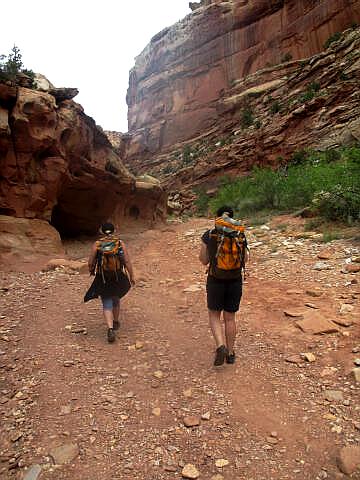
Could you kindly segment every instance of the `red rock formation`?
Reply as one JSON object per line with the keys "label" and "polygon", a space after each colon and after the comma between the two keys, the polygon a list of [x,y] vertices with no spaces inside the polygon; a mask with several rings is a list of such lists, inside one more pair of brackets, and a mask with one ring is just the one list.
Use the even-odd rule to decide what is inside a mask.
{"label": "red rock formation", "polygon": [[216,1],[205,0],[200,5],[192,4],[193,13],[178,23],[154,36],[150,43],[138,57],[130,76],[127,100],[129,108],[129,130],[134,139],[129,143],[127,164],[140,171],[144,171],[143,162],[175,144],[217,127],[222,120],[218,107],[218,101],[237,81],[267,66],[278,64],[286,60],[307,58],[321,51],[325,42],[334,32],[342,31],[355,22],[360,22],[360,0],[260,0],[254,1],[240,0]]}
{"label": "red rock formation", "polygon": [[0,84],[0,214],[31,219],[41,219],[49,221],[63,234],[94,233],[102,221],[112,216],[116,210],[118,222],[130,217],[135,202],[141,220],[151,223],[164,217],[165,199],[161,189],[157,188],[149,200],[148,190],[136,185],[136,180],[126,169],[104,133],[95,123],[93,119],[85,115],[81,106],[69,99],[76,94],[76,89],[51,89],[48,93],[24,88]]}
{"label": "red rock formation", "polygon": [[61,243],[60,234],[44,220],[19,218],[0,215],[0,263],[3,268],[13,270],[20,268],[24,269],[24,263],[33,264],[34,262],[40,262],[46,260],[50,256],[63,255],[64,251]]}

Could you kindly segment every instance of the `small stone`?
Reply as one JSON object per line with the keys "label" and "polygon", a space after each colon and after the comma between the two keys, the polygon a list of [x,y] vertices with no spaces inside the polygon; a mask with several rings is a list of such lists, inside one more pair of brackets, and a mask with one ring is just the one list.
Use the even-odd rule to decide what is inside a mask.
{"label": "small stone", "polygon": [[319,313],[315,312],[309,312],[303,320],[299,320],[294,323],[305,333],[313,334],[334,333],[338,332],[339,328],[332,322],[324,318]]}
{"label": "small stone", "polygon": [[267,442],[273,445],[275,445],[279,442],[278,438],[270,436],[269,435],[266,439]]}
{"label": "small stone", "polygon": [[207,421],[209,421],[211,417],[211,415],[210,411],[208,411],[206,412],[201,415],[201,419]]}
{"label": "small stone", "polygon": [[183,420],[184,425],[189,428],[192,427],[199,426],[200,424],[200,420],[198,417],[194,416],[185,416]]}
{"label": "small stone", "polygon": [[60,415],[67,415],[71,413],[71,406],[69,405],[64,405],[66,406],[62,406],[60,410]]}
{"label": "small stone", "polygon": [[200,472],[197,469],[193,464],[186,464],[182,470],[182,476],[183,478],[192,479],[196,479],[200,476]]}
{"label": "small stone", "polygon": [[193,397],[192,396],[192,389],[190,388],[188,389],[183,391],[183,395],[187,398]]}
{"label": "small stone", "polygon": [[358,358],[354,360],[354,364],[359,367],[360,367],[360,358]]}
{"label": "small stone", "polygon": [[184,293],[193,293],[201,291],[202,289],[201,285],[197,284],[193,285],[192,285],[183,290]]}
{"label": "small stone", "polygon": [[318,253],[317,257],[321,260],[328,260],[332,258],[333,254],[334,253],[328,250],[322,250],[322,251]]}
{"label": "small stone", "polygon": [[313,267],[313,269],[317,271],[330,270],[332,268],[331,265],[328,264],[324,262],[317,262]]}
{"label": "small stone", "polygon": [[353,474],[360,466],[360,446],[356,445],[350,445],[342,448],[338,455],[337,462],[339,468],[341,472],[347,475]]}
{"label": "small stone", "polygon": [[354,307],[353,306],[349,304],[343,303],[342,305],[341,303],[340,309],[339,311],[340,315],[345,315],[352,312],[354,309]]}
{"label": "small stone", "polygon": [[135,349],[139,350],[143,348],[144,346],[144,344],[142,342],[138,341],[135,343]]}
{"label": "small stone", "polygon": [[333,322],[341,326],[345,327],[349,327],[353,325],[354,323],[354,321],[350,319],[342,318],[336,318],[332,320],[334,321]]}
{"label": "small stone", "polygon": [[299,355],[295,354],[293,355],[287,356],[285,359],[286,362],[290,363],[297,364],[301,363],[301,357]]}
{"label": "small stone", "polygon": [[303,358],[308,362],[311,363],[316,361],[316,358],[314,354],[310,352],[304,352],[306,353],[302,353],[301,356]]}
{"label": "small stone", "polygon": [[360,272],[360,265],[351,264],[347,264],[344,269],[346,273],[356,273]]}
{"label": "small stone", "polygon": [[20,439],[23,435],[23,433],[19,431],[15,431],[11,433],[10,438],[12,442],[15,442]]}
{"label": "small stone", "polygon": [[68,443],[70,444],[65,444],[54,449],[49,452],[49,454],[53,459],[55,464],[59,464],[58,465],[70,463],[79,455],[79,449],[78,445],[73,443]]}
{"label": "small stone", "polygon": [[154,409],[153,407],[152,414],[155,416],[159,417],[161,414],[161,409],[159,407],[155,407]]}
{"label": "small stone", "polygon": [[23,480],[36,480],[38,479],[42,469],[40,465],[37,464],[31,465],[28,470],[27,469],[23,477]]}
{"label": "small stone", "polygon": [[66,367],[70,367],[76,364],[75,363],[73,360],[67,360],[63,362],[63,365]]}
{"label": "small stone", "polygon": [[218,459],[214,461],[216,462],[215,463],[216,467],[221,468],[225,467],[225,466],[229,465],[229,461],[226,459]]}
{"label": "small stone", "polygon": [[352,370],[352,375],[356,383],[360,383],[360,368],[356,368]]}
{"label": "small stone", "polygon": [[156,370],[153,374],[154,377],[158,379],[162,379],[164,375],[164,373],[162,371],[158,370],[157,372]]}
{"label": "small stone", "polygon": [[306,294],[313,297],[321,297],[323,293],[323,292],[319,290],[306,290]]}
{"label": "small stone", "polygon": [[306,302],[305,305],[306,306],[313,309],[319,309],[319,307],[314,304],[310,302]]}
{"label": "small stone", "polygon": [[334,390],[328,390],[324,392],[324,397],[326,400],[330,402],[335,401],[341,401],[341,403],[344,399],[343,398],[343,393],[342,391]]}
{"label": "small stone", "polygon": [[172,472],[173,473],[177,472],[177,468],[175,466],[171,465],[165,465],[164,467],[164,471],[168,472]]}
{"label": "small stone", "polygon": [[296,318],[300,317],[301,318],[304,316],[304,312],[302,311],[294,310],[286,309],[288,310],[284,310],[284,314],[289,317]]}
{"label": "small stone", "polygon": [[320,375],[321,377],[333,375],[337,372],[337,368],[335,367],[326,367],[321,371]]}

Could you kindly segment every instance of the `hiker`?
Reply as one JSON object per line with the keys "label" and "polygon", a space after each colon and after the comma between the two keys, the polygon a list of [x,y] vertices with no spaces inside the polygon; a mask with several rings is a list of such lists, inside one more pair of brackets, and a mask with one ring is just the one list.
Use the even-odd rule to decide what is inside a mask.
{"label": "hiker", "polygon": [[100,296],[102,301],[104,318],[108,328],[107,334],[108,342],[111,343],[115,341],[115,330],[119,329],[120,325],[119,319],[120,307],[120,299],[127,294],[130,288],[135,285],[133,269],[130,258],[124,243],[118,236],[114,234],[114,225],[111,223],[104,223],[101,227],[101,232],[103,236],[93,244],[89,258],[88,264],[90,275],[95,275],[95,279],[84,297],[85,302]]}
{"label": "hiker", "polygon": [[[208,230],[202,235],[202,243],[199,258],[202,265],[209,265],[206,288],[210,327],[216,344],[216,349],[214,365],[219,366],[225,362],[229,364],[235,364],[235,355],[234,346],[236,334],[236,327],[235,316],[239,308],[242,292],[242,273],[245,269],[245,264],[248,258],[248,248],[243,226],[237,221],[233,219],[233,208],[224,206],[218,209],[214,229]],[[222,329],[221,314],[222,312],[225,326],[225,336]]]}

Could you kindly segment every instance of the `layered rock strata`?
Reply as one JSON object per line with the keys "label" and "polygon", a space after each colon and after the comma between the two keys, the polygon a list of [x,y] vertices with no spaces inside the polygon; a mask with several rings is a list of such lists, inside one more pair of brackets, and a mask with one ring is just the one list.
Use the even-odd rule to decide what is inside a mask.
{"label": "layered rock strata", "polygon": [[101,222],[111,217],[117,222],[126,221],[134,217],[132,213],[135,207],[139,210],[138,219],[151,223],[164,217],[165,203],[164,194],[161,188],[155,186],[149,199],[149,186],[138,185],[135,179],[124,166],[103,131],[95,124],[94,120],[86,115],[80,105],[71,100],[77,93],[77,89],[57,89],[52,87],[46,92],[0,83],[0,214],[30,219],[41,219],[51,223],[61,234],[72,235],[83,233],[95,233]]}
{"label": "layered rock strata", "polygon": [[[165,167],[164,158],[159,159],[159,154],[170,151],[173,145],[196,137],[212,130],[221,131],[221,124],[229,111],[223,109],[225,99],[241,92],[242,79],[251,78],[257,72],[267,70],[252,83],[265,82],[295,74],[296,69],[301,70],[301,64],[295,60],[308,59],[322,51],[325,43],[335,34],[360,21],[360,0],[323,0],[319,2],[312,0],[269,0],[248,1],[244,0],[208,1],[192,4],[192,13],[178,23],[154,36],[150,43],[137,58],[135,66],[130,73],[127,101],[129,108],[128,116],[131,139],[127,141],[127,165],[136,172],[157,172],[160,161]],[[324,68],[319,64],[318,71]]]}

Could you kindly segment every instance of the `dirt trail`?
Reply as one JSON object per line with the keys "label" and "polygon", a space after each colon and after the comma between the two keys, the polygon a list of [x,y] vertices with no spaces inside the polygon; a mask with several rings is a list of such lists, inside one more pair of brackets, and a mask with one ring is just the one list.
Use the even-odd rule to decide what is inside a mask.
{"label": "dirt trail", "polygon": [[[214,345],[208,329],[204,287],[205,274],[197,259],[200,234],[210,225],[208,220],[193,220],[140,234],[125,235],[137,272],[138,284],[123,301],[121,327],[115,344],[107,344],[99,303],[83,305],[82,297],[90,281],[86,275],[72,275],[65,271],[31,274],[1,274],[0,365],[0,404],[1,414],[0,479],[23,478],[29,465],[41,465],[41,475],[28,478],[65,480],[166,479],[181,478],[182,467],[191,462],[200,472],[200,478],[262,480],[343,478],[336,465],[336,458],[341,446],[360,443],[359,386],[351,376],[354,359],[360,357],[359,290],[355,274],[344,275],[340,270],[346,256],[356,255],[356,247],[343,241],[334,242],[331,258],[326,260],[330,269],[313,270],[318,252],[325,248],[313,238],[305,239],[273,230],[255,229],[250,235],[254,253],[238,319],[237,363],[215,369],[212,365]],[[339,332],[322,335],[305,334],[294,324],[299,318],[286,317],[283,310],[299,310],[350,323],[348,327],[338,326]],[[49,453],[56,447],[74,443],[74,459],[63,465],[55,465]],[[75,257],[83,256],[89,245],[74,244],[69,251]],[[184,417],[194,417],[199,426],[184,427]],[[311,352],[316,360],[310,363],[299,355],[303,352]],[[325,398],[328,391],[336,391],[340,399],[330,401]],[[71,332],[71,327],[85,327],[87,334]],[[346,314],[339,315],[340,304],[348,305]],[[217,467],[215,461],[225,459],[228,465]]]}

